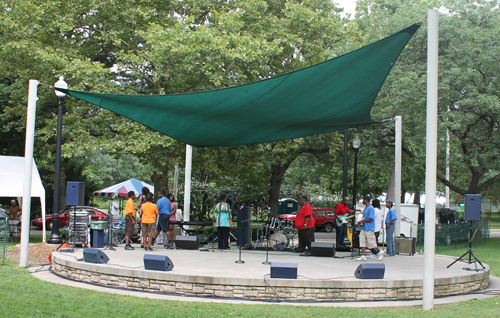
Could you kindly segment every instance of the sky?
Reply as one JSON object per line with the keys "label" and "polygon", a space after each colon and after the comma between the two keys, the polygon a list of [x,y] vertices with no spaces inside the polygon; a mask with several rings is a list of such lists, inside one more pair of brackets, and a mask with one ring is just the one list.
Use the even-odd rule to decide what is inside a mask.
{"label": "sky", "polygon": [[356,0],[331,0],[335,3],[339,4],[339,7],[343,7],[345,12],[347,13],[351,13],[352,16],[354,16],[356,4]]}

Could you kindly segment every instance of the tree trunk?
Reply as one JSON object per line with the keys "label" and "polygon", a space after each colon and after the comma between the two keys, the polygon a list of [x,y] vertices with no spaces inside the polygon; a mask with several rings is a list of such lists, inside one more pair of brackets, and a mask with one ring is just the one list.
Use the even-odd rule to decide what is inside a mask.
{"label": "tree trunk", "polygon": [[278,203],[280,191],[281,186],[283,181],[283,177],[286,171],[292,162],[293,160],[280,165],[281,164],[272,164],[271,167],[270,190],[269,191],[269,206],[271,209],[270,217],[276,217],[278,212]]}

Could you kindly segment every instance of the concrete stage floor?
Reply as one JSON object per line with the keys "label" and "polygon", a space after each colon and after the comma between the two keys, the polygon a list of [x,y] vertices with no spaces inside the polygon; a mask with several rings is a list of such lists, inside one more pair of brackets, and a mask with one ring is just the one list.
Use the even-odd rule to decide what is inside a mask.
{"label": "concrete stage floor", "polygon": [[[97,264],[83,262],[83,249],[75,249],[75,253],[61,252],[54,252],[52,269],[57,275],[78,281],[125,289],[172,294],[258,300],[302,301],[310,302],[319,301],[402,300],[421,299],[424,256],[418,254],[411,256],[403,254],[381,260],[370,258],[365,263],[385,263],[385,279],[356,279],[353,273],[362,262],[351,259],[351,252],[337,252],[336,255],[344,258],[301,256],[297,253],[269,250],[269,262],[294,262],[298,264],[298,279],[270,279],[270,266],[261,264],[266,260],[266,250],[242,250],[241,258],[245,263],[240,265],[234,262],[239,259],[239,251],[235,246],[229,251],[212,250],[206,251],[176,249],[174,250],[156,246],[151,253],[137,247],[132,251],[124,250],[122,245],[113,250],[100,249],[110,258],[108,264]],[[489,267],[485,263],[486,271],[475,272],[475,265],[459,262],[448,268],[446,267],[457,258],[448,256],[436,255],[434,276],[437,296],[462,294],[485,288],[489,285]],[[145,270],[143,260],[144,254],[167,255],[174,264],[173,270],[167,272]]]}

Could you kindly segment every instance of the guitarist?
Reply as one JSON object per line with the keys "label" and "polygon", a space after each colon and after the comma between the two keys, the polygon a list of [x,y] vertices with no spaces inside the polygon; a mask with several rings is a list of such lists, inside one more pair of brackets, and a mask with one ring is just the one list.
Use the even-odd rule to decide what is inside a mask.
{"label": "guitarist", "polygon": [[349,202],[349,198],[344,197],[342,201],[337,204],[334,211],[334,214],[336,218],[336,244],[343,244],[345,239],[347,236],[347,223],[342,223],[342,219],[348,216],[349,213],[353,213],[356,212],[348,207]]}

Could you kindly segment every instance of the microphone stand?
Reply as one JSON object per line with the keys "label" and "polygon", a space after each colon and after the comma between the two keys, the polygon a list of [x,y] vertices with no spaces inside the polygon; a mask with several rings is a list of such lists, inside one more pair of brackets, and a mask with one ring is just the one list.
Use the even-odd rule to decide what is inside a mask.
{"label": "microphone stand", "polygon": [[[242,235],[241,235],[243,231],[243,226],[241,226],[240,236],[239,249],[239,260],[235,261],[235,263],[239,264],[243,264],[246,262],[242,260],[241,259],[241,254],[243,239]],[[251,220],[252,219],[248,219],[243,221],[239,224],[242,224]]]}
{"label": "microphone stand", "polygon": [[270,235],[269,230],[269,224],[267,224],[266,229],[266,261],[265,261],[261,263],[265,265],[269,265],[271,264],[268,260],[268,251]]}

